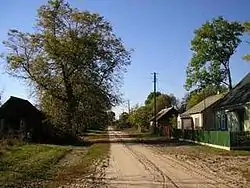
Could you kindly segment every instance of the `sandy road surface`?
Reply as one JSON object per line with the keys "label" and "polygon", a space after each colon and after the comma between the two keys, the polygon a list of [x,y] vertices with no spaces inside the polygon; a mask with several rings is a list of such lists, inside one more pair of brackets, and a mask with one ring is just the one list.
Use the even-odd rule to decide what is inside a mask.
{"label": "sandy road surface", "polygon": [[[226,181],[214,176],[208,172],[197,170],[181,161],[179,161],[167,155],[161,155],[154,152],[148,148],[142,145],[138,144],[134,144],[112,143],[111,146],[110,157],[110,161],[109,166],[106,171],[106,178],[107,184],[109,188],[132,188],[136,187],[141,188],[175,188],[179,187],[183,188],[206,187],[233,187]],[[109,130],[111,140],[122,139],[122,132]]]}

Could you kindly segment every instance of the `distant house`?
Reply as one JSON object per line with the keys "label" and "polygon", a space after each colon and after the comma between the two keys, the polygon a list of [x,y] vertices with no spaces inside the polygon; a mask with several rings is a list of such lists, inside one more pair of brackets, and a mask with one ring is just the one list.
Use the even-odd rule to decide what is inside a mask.
{"label": "distant house", "polygon": [[198,129],[214,130],[215,128],[214,124],[215,120],[215,116],[213,111],[213,107],[218,103],[223,96],[223,94],[219,94],[211,96],[210,96],[205,99],[185,112],[179,115],[177,119],[177,125],[178,129],[192,129],[190,130],[196,129],[200,130]]}
{"label": "distant house", "polygon": [[0,108],[0,138],[2,135],[2,137],[10,135],[16,135],[23,137],[23,138],[28,136],[28,134],[32,134],[35,132],[39,133],[39,128],[41,128],[42,121],[43,117],[43,114],[27,100],[11,96]]}
{"label": "distant house", "polygon": [[[178,111],[175,107],[171,106],[171,107],[163,109],[158,113],[157,112],[156,119],[156,123],[159,134],[166,136],[170,136],[171,131],[172,127],[173,126],[171,121],[174,116],[177,117],[178,113]],[[151,118],[151,125],[153,125],[153,122],[154,118],[155,117]]]}
{"label": "distant house", "polygon": [[250,131],[250,73],[248,73],[230,92],[226,94],[224,98],[215,106],[216,118],[216,123],[215,123],[217,130],[225,130],[233,132]]}

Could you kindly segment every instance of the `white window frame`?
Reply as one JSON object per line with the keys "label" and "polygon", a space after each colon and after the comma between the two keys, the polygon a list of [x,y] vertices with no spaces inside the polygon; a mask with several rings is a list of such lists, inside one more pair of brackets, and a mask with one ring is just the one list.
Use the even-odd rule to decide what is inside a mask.
{"label": "white window frame", "polygon": [[194,122],[195,127],[200,127],[200,118],[199,117],[195,117]]}

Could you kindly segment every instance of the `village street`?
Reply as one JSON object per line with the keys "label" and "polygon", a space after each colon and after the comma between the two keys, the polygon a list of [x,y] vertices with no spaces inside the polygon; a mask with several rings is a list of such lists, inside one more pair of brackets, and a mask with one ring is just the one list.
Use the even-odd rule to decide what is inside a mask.
{"label": "village street", "polygon": [[118,143],[115,143],[114,140],[121,141],[128,138],[121,138],[125,133],[119,131],[115,131],[109,130],[110,140],[114,142],[111,144],[110,159],[109,166],[106,172],[106,179],[108,187],[113,188],[113,187],[126,188],[140,187],[142,188],[165,187],[181,187],[185,188],[194,187],[231,187],[229,183],[223,180],[204,170],[198,170],[191,166],[168,155],[160,155],[153,151],[149,148],[140,144],[116,142]]}

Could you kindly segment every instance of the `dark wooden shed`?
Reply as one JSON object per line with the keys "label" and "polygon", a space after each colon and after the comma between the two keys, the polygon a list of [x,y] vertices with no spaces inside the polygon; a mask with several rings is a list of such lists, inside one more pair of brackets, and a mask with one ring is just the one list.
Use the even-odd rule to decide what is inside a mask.
{"label": "dark wooden shed", "polygon": [[33,135],[34,131],[39,131],[42,125],[42,121],[44,117],[43,113],[40,111],[27,100],[11,96],[0,108],[0,132],[1,136],[8,136],[9,134],[16,135],[23,135],[23,137],[26,137],[28,133]]}
{"label": "dark wooden shed", "polygon": [[[175,116],[176,118],[178,114],[178,110],[175,107],[171,106],[172,107],[162,109],[156,116],[157,129],[156,131],[161,135],[163,135],[168,137],[172,136],[170,135],[171,133],[172,128],[171,119]],[[153,118],[152,116],[151,121],[151,125],[153,125],[154,116]],[[177,122],[176,123],[177,125]]]}

